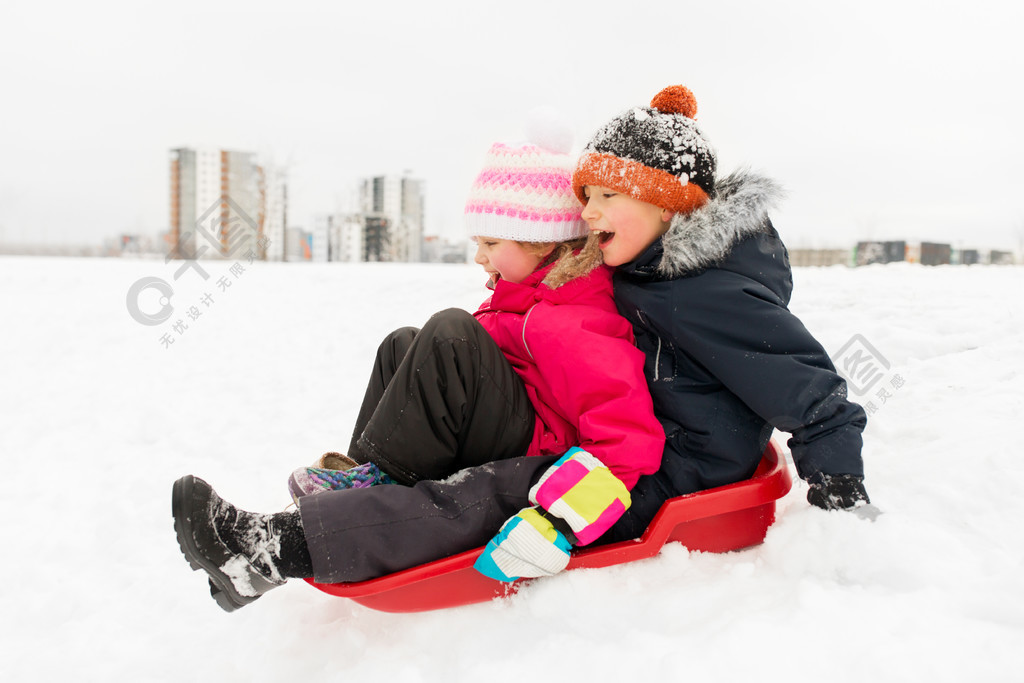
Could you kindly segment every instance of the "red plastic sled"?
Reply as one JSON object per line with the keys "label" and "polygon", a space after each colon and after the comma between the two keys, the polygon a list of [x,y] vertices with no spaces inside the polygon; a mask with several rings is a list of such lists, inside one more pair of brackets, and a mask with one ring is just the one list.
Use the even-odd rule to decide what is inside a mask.
{"label": "red plastic sled", "polygon": [[[791,489],[792,479],[778,445],[771,441],[753,478],[748,480],[672,499],[665,503],[640,539],[575,550],[566,570],[602,567],[653,557],[666,542],[678,541],[692,551],[723,552],[745,548],[763,542],[768,529],[774,521],[776,501]],[[348,598],[373,609],[389,612],[414,612],[445,608],[480,602],[514,593],[527,578],[510,584],[489,579],[472,568],[482,548],[472,550],[375,579],[351,583],[320,584],[307,579],[315,588],[332,595]]]}

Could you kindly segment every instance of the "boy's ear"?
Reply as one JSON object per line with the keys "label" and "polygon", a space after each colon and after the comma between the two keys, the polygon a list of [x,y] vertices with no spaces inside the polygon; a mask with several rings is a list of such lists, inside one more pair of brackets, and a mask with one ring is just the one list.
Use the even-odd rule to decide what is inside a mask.
{"label": "boy's ear", "polygon": [[663,209],[661,213],[661,217],[663,222],[667,222],[671,221],[675,214],[675,212],[668,209]]}

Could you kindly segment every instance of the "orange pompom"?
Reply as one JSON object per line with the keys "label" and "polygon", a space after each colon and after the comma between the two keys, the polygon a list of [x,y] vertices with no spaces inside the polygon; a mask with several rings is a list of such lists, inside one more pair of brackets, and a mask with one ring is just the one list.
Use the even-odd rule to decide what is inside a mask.
{"label": "orange pompom", "polygon": [[692,119],[696,118],[697,108],[696,98],[689,89],[681,85],[676,85],[665,88],[654,97],[651,102],[651,107],[663,113],[679,114]]}

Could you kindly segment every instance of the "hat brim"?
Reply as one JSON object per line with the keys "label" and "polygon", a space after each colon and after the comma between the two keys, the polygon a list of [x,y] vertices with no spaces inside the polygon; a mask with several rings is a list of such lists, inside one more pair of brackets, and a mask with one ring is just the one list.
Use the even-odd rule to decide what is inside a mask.
{"label": "hat brim", "polygon": [[582,203],[587,203],[584,187],[589,185],[608,188],[661,208],[677,212],[686,213],[698,209],[709,201],[708,195],[702,188],[691,182],[684,183],[677,177],[665,171],[649,167],[635,161],[608,154],[591,153],[581,157],[573,174],[573,190]]}

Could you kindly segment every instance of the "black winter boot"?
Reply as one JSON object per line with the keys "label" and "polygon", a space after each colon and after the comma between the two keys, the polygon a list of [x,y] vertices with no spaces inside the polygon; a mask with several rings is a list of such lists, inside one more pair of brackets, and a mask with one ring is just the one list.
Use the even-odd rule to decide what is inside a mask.
{"label": "black winter boot", "polygon": [[172,494],[172,510],[179,547],[194,570],[203,569],[209,576],[211,595],[225,611],[232,611],[252,602],[268,591],[284,583],[288,577],[312,576],[312,568],[298,512],[259,514],[243,511],[225,501],[202,479],[188,475],[174,482]]}

